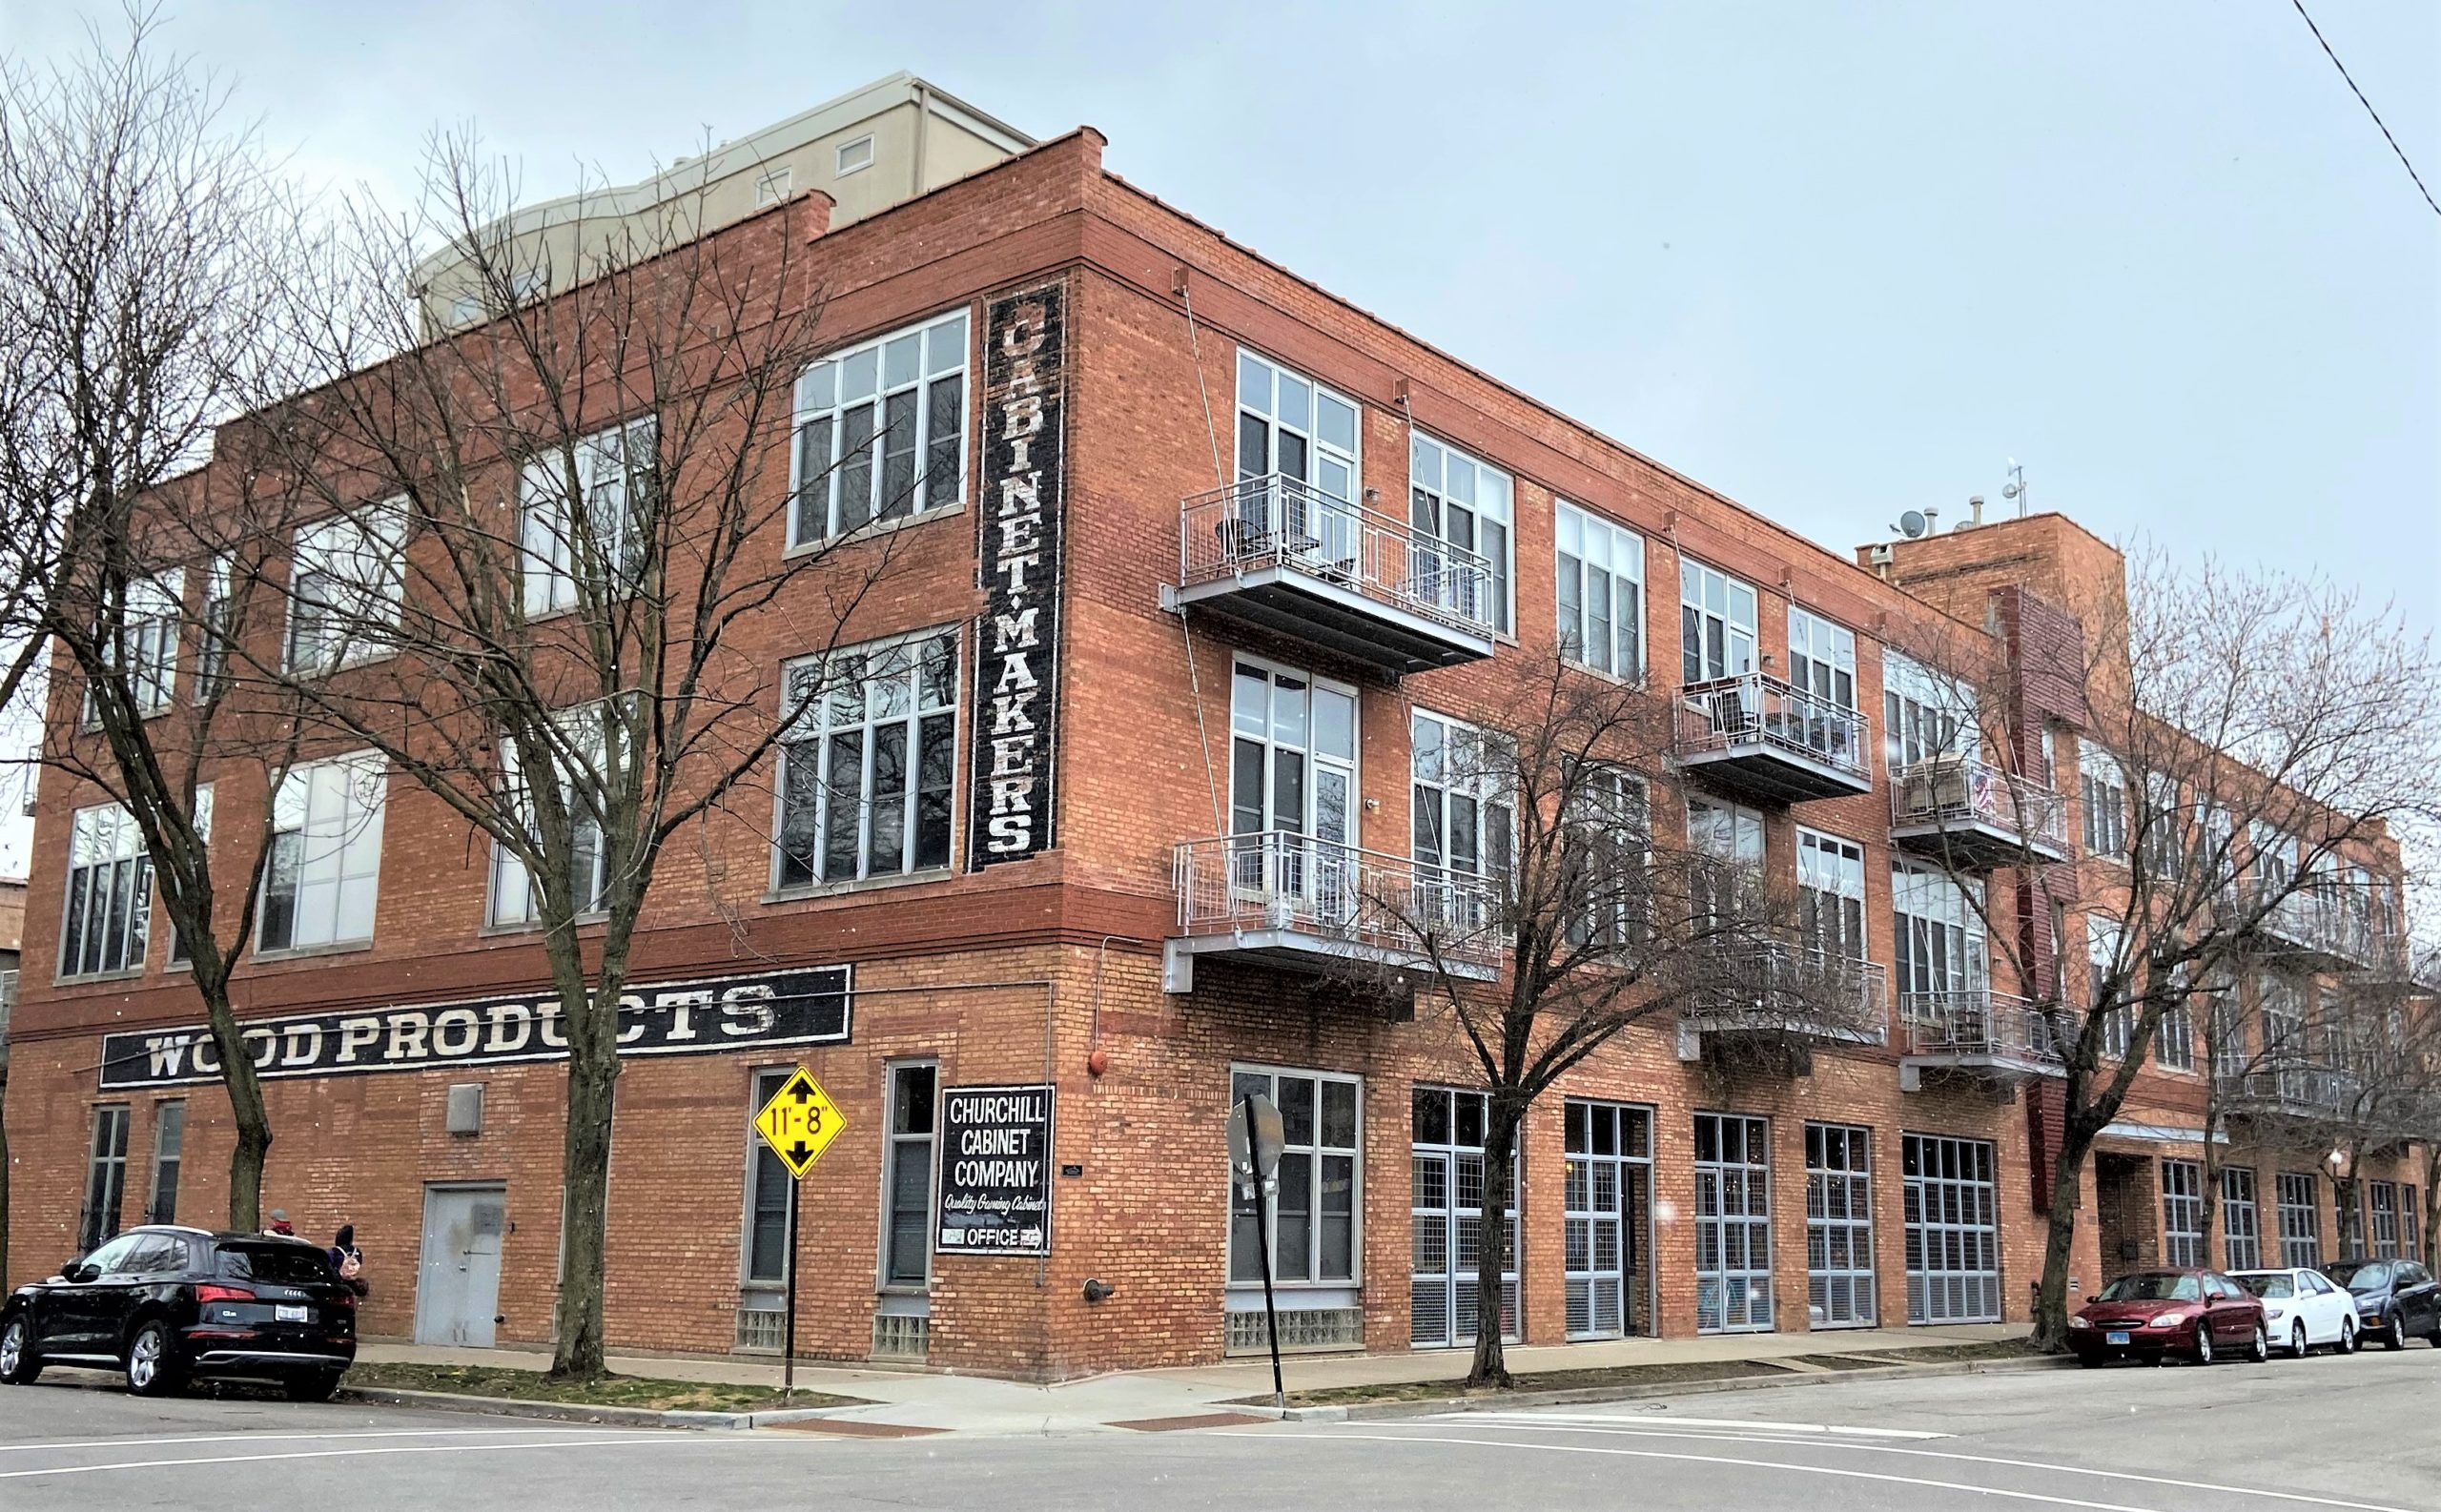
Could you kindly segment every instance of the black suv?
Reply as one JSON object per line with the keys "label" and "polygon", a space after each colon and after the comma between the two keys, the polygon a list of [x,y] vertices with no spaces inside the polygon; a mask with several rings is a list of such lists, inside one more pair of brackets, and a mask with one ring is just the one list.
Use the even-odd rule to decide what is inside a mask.
{"label": "black suv", "polygon": [[2361,1333],[2369,1341],[2378,1341],[2390,1349],[2402,1348],[2408,1337],[2420,1336],[2441,1348],[2441,1286],[2425,1267],[2412,1261],[2383,1258],[2350,1258],[2322,1267],[2325,1275],[2353,1294]]}
{"label": "black suv", "polygon": [[152,1225],[123,1233],[48,1280],[21,1287],[0,1306],[0,1383],[30,1384],[47,1364],[121,1369],[131,1391],[144,1395],[174,1395],[192,1378],[277,1380],[296,1400],[327,1400],[356,1354],[356,1296],[321,1249],[286,1237]]}

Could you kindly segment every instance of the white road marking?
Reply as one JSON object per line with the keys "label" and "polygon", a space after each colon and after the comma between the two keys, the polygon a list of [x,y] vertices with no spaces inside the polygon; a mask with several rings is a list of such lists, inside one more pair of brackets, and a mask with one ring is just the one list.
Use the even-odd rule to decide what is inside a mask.
{"label": "white road marking", "polygon": [[[2069,1464],[1881,1444],[1832,1440],[1817,1446],[1869,1453],[2026,1469],[2216,1492],[2345,1509],[2349,1512],[2414,1512],[2382,1504],[2128,1472],[2096,1469]],[[1615,1428],[1533,1422],[1528,1414],[1485,1414],[1459,1415],[1520,1431],[1689,1440],[1763,1444],[1811,1443],[1803,1440],[1723,1433],[1679,1433],[1669,1431],[1668,1422],[1692,1420],[1655,1420],[1651,1425],[1614,1418]]]}
{"label": "white road marking", "polygon": [[557,1441],[502,1444],[384,1445],[347,1449],[155,1460],[45,1468],[0,1471],[0,1480],[8,1480],[154,1468],[384,1455],[446,1453],[464,1454],[537,1449],[659,1444],[756,1443],[769,1444],[778,1440],[743,1435],[734,1439],[700,1437],[664,1432],[650,1437],[624,1438],[568,1435],[558,1436]]}
{"label": "white road marking", "polygon": [[514,1428],[374,1430],[318,1433],[295,1432],[257,1432],[152,1438],[134,1435],[115,1439],[0,1444],[0,1454],[100,1447],[149,1446],[214,1442],[339,1440],[404,1438],[535,1436],[558,1431],[580,1438],[597,1438],[605,1434],[629,1431],[571,1425],[563,1431],[544,1427]]}
{"label": "white road marking", "polygon": [[1715,1419],[1675,1416],[1632,1417],[1613,1414],[1534,1413],[1459,1413],[1436,1415],[1431,1420],[1456,1421],[1472,1420],[1510,1421],[1515,1420],[1618,1425],[1678,1425],[1725,1429],[1762,1430],[1794,1435],[1817,1435],[1914,1440],[1949,1439],[1955,1436],[1938,1432],[1841,1425]]}

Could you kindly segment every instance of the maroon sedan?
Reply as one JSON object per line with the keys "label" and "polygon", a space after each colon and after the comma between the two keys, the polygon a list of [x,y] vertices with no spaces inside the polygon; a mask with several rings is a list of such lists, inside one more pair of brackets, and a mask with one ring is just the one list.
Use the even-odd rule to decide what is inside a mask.
{"label": "maroon sedan", "polygon": [[2134,1358],[2157,1362],[2174,1353],[2205,1364],[2233,1354],[2260,1362],[2269,1356],[2263,1304],[2237,1281],[2218,1272],[2200,1269],[2142,1271],[2116,1277],[2069,1319],[2069,1341],[2082,1365],[2091,1367],[2112,1359]]}

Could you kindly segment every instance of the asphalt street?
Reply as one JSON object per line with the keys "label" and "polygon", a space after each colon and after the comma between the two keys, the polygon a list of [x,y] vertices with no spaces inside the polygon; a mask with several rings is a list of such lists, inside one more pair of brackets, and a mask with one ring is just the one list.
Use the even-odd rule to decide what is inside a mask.
{"label": "asphalt street", "polygon": [[0,1389],[0,1508],[116,1509],[133,1507],[568,1508],[1684,1508],[1703,1512],[1819,1512],[1825,1507],[1929,1511],[2002,1505],[2132,1512],[2441,1512],[2441,1350],[2272,1363],[2050,1372],[1828,1384],[1541,1411],[1485,1411],[1381,1422],[1247,1425],[1185,1431],[853,1440],[781,1430],[744,1434],[595,1429],[464,1415],[256,1400],[146,1401],[75,1383]]}

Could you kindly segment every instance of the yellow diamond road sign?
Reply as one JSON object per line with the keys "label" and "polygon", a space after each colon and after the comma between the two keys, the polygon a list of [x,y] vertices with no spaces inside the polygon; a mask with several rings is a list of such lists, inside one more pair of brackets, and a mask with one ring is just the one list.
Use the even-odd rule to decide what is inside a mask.
{"label": "yellow diamond road sign", "polygon": [[845,1117],[805,1068],[797,1066],[779,1092],[765,1104],[754,1118],[754,1129],[796,1178],[803,1178],[828,1145],[844,1129]]}

